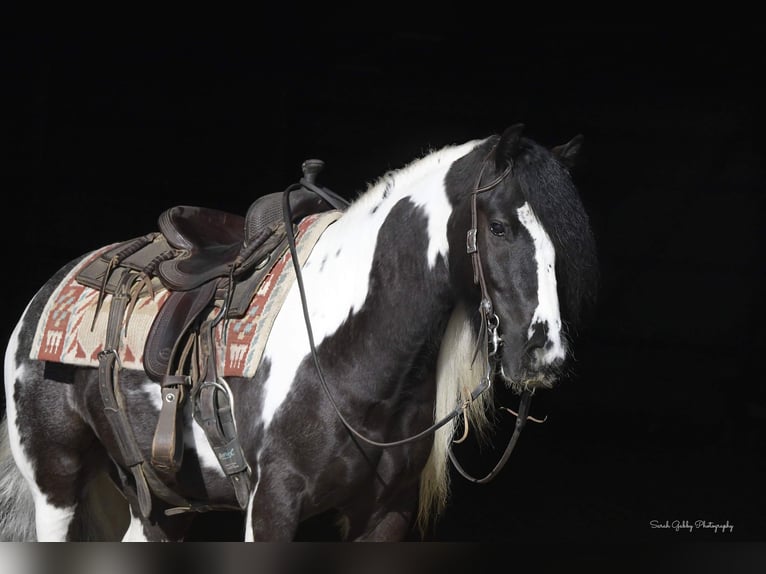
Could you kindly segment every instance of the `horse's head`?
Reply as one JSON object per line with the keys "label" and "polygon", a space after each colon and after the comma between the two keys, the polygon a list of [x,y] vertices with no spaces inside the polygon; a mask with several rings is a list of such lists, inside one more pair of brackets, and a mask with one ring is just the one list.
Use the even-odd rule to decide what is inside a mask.
{"label": "horse's head", "polygon": [[[594,243],[586,214],[568,171],[581,145],[581,137],[576,137],[566,144],[548,149],[521,135],[523,125],[508,128],[500,137],[490,138],[454,164],[447,177],[447,188],[454,203],[450,226],[450,268],[453,284],[469,308],[486,310],[486,324],[482,325],[481,313],[475,314],[477,333],[488,326],[491,332],[494,326],[499,337],[500,376],[514,388],[550,387],[559,376],[568,352],[567,330],[575,325],[582,307],[592,293],[596,267]],[[476,228],[475,240],[471,238],[471,228]]]}

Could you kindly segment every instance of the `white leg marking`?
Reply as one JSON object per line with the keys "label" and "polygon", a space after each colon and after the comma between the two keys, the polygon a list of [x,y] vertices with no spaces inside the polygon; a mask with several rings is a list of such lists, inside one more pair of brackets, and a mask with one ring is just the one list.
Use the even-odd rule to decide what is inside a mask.
{"label": "white leg marking", "polygon": [[130,524],[123,537],[121,542],[149,542],[144,532],[143,525],[140,519],[133,514],[131,509],[130,520]]}
{"label": "white leg marking", "polygon": [[[452,163],[469,152],[480,142],[474,141],[458,146],[445,148],[385,176],[352,204],[340,219],[327,229],[314,248],[302,271],[315,344],[319,346],[324,339],[334,333],[352,315],[360,310],[368,295],[369,281],[379,230],[394,206],[406,197],[423,210],[428,219],[429,246],[428,251],[429,264],[433,267],[440,253],[446,258],[447,248],[447,221],[451,211],[444,184],[444,178]],[[271,364],[266,389],[262,418],[267,428],[287,394],[300,364],[310,351],[297,285],[294,283],[272,328],[264,354]]]}
{"label": "white leg marking", "polygon": [[258,483],[257,481],[250,496],[245,518],[245,542],[254,542],[254,536],[252,515],[254,498],[258,488]]}
{"label": "white leg marking", "polygon": [[18,414],[14,398],[14,389],[17,382],[21,384],[26,378],[24,365],[17,365],[16,358],[19,346],[19,335],[29,308],[29,304],[11,334],[4,358],[4,368],[7,422],[8,428],[9,443],[14,460],[22,475],[26,480],[32,494],[35,505],[35,516],[37,537],[38,541],[65,541],[69,525],[74,515],[75,506],[60,508],[49,503],[45,494],[41,492],[35,480],[35,470],[32,461],[26,454],[22,445],[18,424]]}
{"label": "white leg marking", "polygon": [[555,250],[550,238],[529,205],[527,202],[517,210],[519,220],[529,232],[534,242],[537,268],[538,296],[538,305],[533,316],[528,333],[529,338],[533,333],[535,324],[542,323],[548,326],[548,344],[543,348],[536,351],[538,361],[544,365],[565,357],[566,351],[561,335],[561,323],[555,271]]}
{"label": "white leg marking", "polygon": [[45,496],[38,490],[34,494],[36,526],[37,540],[40,542],[50,542],[65,541],[69,526],[74,516],[76,505],[65,508],[58,508],[48,503]]}

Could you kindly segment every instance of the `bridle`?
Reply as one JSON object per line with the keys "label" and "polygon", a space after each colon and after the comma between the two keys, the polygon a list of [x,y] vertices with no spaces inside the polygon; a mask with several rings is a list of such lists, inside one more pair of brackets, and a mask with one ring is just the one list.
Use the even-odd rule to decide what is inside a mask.
{"label": "bridle", "polygon": [[[474,274],[474,282],[479,285],[482,299],[479,308],[481,319],[480,335],[473,361],[481,350],[484,367],[484,375],[465,401],[441,419],[422,431],[401,440],[386,442],[375,441],[362,434],[349,423],[341,412],[329,388],[320,365],[313,335],[303,280],[298,257],[292,223],[292,214],[289,198],[291,192],[304,188],[315,193],[333,205],[337,205],[337,197],[328,190],[316,185],[304,166],[304,178],[284,190],[283,197],[283,211],[289,249],[292,257],[312,359],[321,385],[340,421],[353,436],[372,446],[387,448],[408,444],[432,434],[465,411],[467,407],[490,387],[499,362],[497,355],[502,340],[498,333],[499,320],[493,309],[493,305],[486,286],[477,241],[477,196],[496,187],[511,173],[512,162],[506,170],[491,182],[482,186],[481,181],[486,165],[494,151],[494,147],[485,158],[474,188],[471,193],[471,228],[467,233],[467,253],[471,255]],[[508,460],[526,423],[533,390],[524,389],[513,434],[500,460],[488,475],[481,478],[472,477],[460,466],[450,448],[449,457],[458,472],[470,481],[476,483],[486,483],[493,479]]]}
{"label": "bridle", "polygon": [[[496,357],[503,339],[498,335],[499,319],[494,312],[494,306],[487,288],[478,243],[478,195],[493,189],[503,181],[512,171],[513,161],[509,159],[509,163],[504,171],[488,184],[480,185],[486,167],[495,150],[494,146],[485,158],[471,194],[471,228],[467,231],[466,246],[467,252],[471,257],[475,285],[479,286],[481,294],[479,309],[481,320],[480,333],[477,343],[484,351],[484,360],[487,370],[482,381],[489,387],[499,361]],[[482,484],[489,482],[495,477],[506,463],[513,451],[529,416],[529,410],[534,389],[525,388],[522,393],[513,433],[500,460],[488,474],[481,478],[477,478],[466,472],[457,460],[451,447],[448,451],[449,458],[456,470],[470,482]]]}

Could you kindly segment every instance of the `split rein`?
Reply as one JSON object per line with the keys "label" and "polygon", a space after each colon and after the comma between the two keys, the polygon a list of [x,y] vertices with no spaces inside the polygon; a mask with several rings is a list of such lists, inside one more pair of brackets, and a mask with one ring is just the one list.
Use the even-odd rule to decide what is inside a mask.
{"label": "split rein", "polygon": [[[497,355],[502,339],[498,334],[499,320],[493,310],[493,306],[486,286],[477,243],[477,195],[493,189],[507,177],[511,170],[512,163],[506,170],[490,183],[480,187],[481,180],[488,160],[489,154],[483,164],[471,195],[471,208],[472,226],[467,233],[467,253],[471,256],[474,272],[474,282],[480,286],[482,299],[479,308],[482,320],[480,332],[473,361],[482,350],[485,373],[468,398],[443,418],[419,433],[397,441],[381,442],[370,439],[355,429],[342,414],[327,383],[320,365],[314,339],[292,223],[292,213],[289,199],[290,193],[303,187],[315,193],[333,206],[337,206],[337,200],[331,192],[314,184],[310,175],[301,179],[299,183],[290,185],[283,193],[283,212],[288,244],[294,267],[312,359],[321,385],[339,419],[351,434],[367,444],[382,448],[388,448],[408,444],[432,434],[462,413],[467,416],[467,407],[491,386],[498,362]],[[457,461],[451,448],[447,450],[451,462],[462,476],[473,483],[487,483],[497,475],[509,458],[529,417],[529,410],[534,390],[525,389],[521,396],[518,414],[508,411],[516,415],[514,431],[500,460],[488,474],[481,478],[476,478],[467,473]]]}

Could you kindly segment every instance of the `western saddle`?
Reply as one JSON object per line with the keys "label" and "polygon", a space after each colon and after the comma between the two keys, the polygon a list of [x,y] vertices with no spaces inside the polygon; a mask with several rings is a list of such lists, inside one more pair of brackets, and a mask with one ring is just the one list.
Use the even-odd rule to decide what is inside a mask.
{"label": "western saddle", "polygon": [[[174,491],[175,476],[181,466],[183,452],[182,407],[191,398],[193,416],[203,430],[225,474],[230,478],[240,510],[247,507],[250,488],[250,472],[237,436],[228,385],[216,372],[214,329],[219,322],[242,317],[265,276],[288,248],[288,233],[293,234],[295,225],[306,216],[331,210],[345,210],[349,202],[315,182],[324,163],[313,158],[302,163],[303,178],[283,191],[262,196],[252,203],[244,217],[210,208],[179,205],[162,212],[158,221],[158,231],[118,244],[87,265],[76,277],[79,282],[100,291],[95,312],[97,316],[107,294],[112,295],[103,350],[99,355],[99,386],[106,414],[135,484],[135,493],[143,516],[148,517],[152,509],[151,492],[171,505],[164,513],[199,512],[233,507],[191,501]],[[161,385],[162,406],[153,439],[150,465],[143,457],[125,413],[123,397],[118,384],[120,338],[140,297],[151,296],[160,287],[170,292],[153,321],[144,348],[144,369],[148,377]]]}

